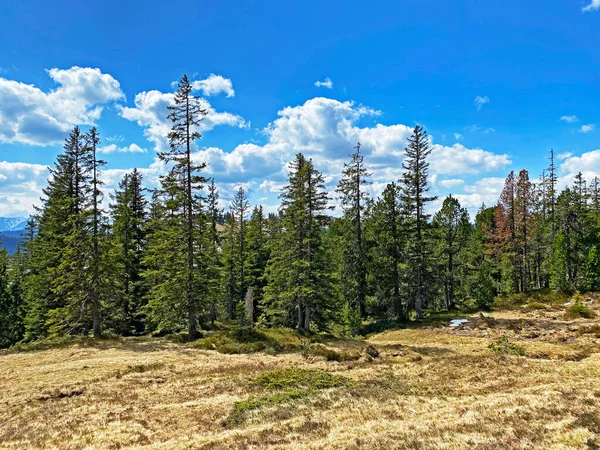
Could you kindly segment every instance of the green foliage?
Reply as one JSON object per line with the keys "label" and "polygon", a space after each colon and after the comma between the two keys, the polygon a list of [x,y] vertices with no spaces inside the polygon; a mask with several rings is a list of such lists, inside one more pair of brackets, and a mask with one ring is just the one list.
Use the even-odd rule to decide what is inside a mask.
{"label": "green foliage", "polygon": [[488,345],[488,349],[489,349],[493,352],[498,354],[520,356],[525,356],[525,350],[520,346],[510,341],[507,336],[502,336]]}
{"label": "green foliage", "polygon": [[584,318],[594,318],[596,315],[596,313],[583,303],[583,297],[577,292],[573,297],[572,303],[567,309],[567,316],[571,318],[581,317]]}
{"label": "green foliage", "polygon": [[268,283],[266,287],[262,306],[264,320],[276,326],[291,326],[295,323],[299,329],[310,330],[312,323],[319,329],[325,329],[335,316],[337,306],[332,300],[331,270],[328,250],[325,246],[322,225],[327,219],[324,212],[327,208],[328,197],[325,188],[323,175],[315,169],[312,160],[308,160],[300,153],[290,165],[289,183],[282,192],[282,215],[272,248],[271,259],[267,268]]}
{"label": "green foliage", "polygon": [[260,396],[251,396],[246,400],[235,403],[227,421],[227,426],[236,426],[243,423],[249,411],[259,410],[263,408],[275,406],[288,403],[292,401],[302,399],[309,396],[311,392],[293,390],[291,391],[277,392],[277,393]]}
{"label": "green foliage", "polygon": [[309,370],[298,368],[288,368],[286,369],[269,371],[261,373],[253,382],[253,385],[263,387],[269,389],[288,389],[309,390],[326,389],[344,386],[352,386],[354,383],[349,379],[345,377],[327,372],[318,370]]}

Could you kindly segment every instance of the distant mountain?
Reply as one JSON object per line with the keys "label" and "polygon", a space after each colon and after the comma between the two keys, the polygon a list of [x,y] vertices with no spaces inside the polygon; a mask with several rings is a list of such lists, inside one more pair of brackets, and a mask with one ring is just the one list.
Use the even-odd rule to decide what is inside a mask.
{"label": "distant mountain", "polygon": [[0,248],[6,248],[10,254],[15,252],[21,239],[21,235],[25,229],[28,219],[23,217],[16,217],[12,218],[0,217]]}
{"label": "distant mountain", "polygon": [[16,252],[19,243],[21,240],[20,233],[19,231],[16,235],[12,232],[8,232],[7,231],[8,235],[4,233],[0,233],[0,249],[5,248],[10,255]]}
{"label": "distant mountain", "polygon": [[0,233],[10,231],[18,231],[26,229],[27,220],[29,219],[22,217],[18,217],[10,218],[0,217]]}

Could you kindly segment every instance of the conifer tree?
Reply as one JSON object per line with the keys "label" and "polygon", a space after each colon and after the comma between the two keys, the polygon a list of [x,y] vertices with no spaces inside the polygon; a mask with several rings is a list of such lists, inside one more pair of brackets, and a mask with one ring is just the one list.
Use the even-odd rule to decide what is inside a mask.
{"label": "conifer tree", "polygon": [[431,295],[428,289],[428,280],[431,275],[428,267],[431,255],[431,244],[428,220],[429,216],[425,210],[425,206],[437,197],[427,196],[429,189],[428,181],[429,171],[429,165],[427,158],[432,150],[425,129],[417,124],[409,138],[405,151],[405,158],[403,165],[404,172],[400,182],[402,190],[401,198],[406,211],[406,234],[407,238],[408,278],[410,282],[411,290],[414,295],[414,304],[417,319],[421,319],[423,315],[423,308],[427,303]]}
{"label": "conifer tree", "polygon": [[198,292],[201,288],[199,284],[201,260],[200,245],[202,227],[200,223],[203,218],[201,190],[207,179],[199,174],[206,167],[206,163],[196,163],[192,158],[192,147],[195,140],[202,137],[197,127],[207,113],[196,96],[192,95],[193,87],[185,74],[178,83],[177,90],[174,96],[174,105],[169,106],[169,118],[172,123],[171,131],[168,135],[170,150],[159,153],[159,157],[162,161],[175,164],[172,170],[172,176],[174,183],[168,187],[176,189],[173,193],[182,204],[180,209],[182,233],[186,244],[186,258],[185,279],[182,292],[184,297],[177,301],[184,301],[188,314],[188,332],[191,337],[197,334],[197,322],[199,310]]}
{"label": "conifer tree", "polygon": [[455,307],[455,294],[459,271],[457,258],[457,254],[467,246],[471,233],[472,229],[470,224],[467,210],[461,206],[458,200],[450,195],[445,199],[439,212],[434,215],[433,222],[437,232],[438,238],[438,251],[440,256],[443,261],[445,307],[449,310]]}
{"label": "conifer tree", "polygon": [[245,267],[247,265],[246,256],[246,227],[247,215],[249,208],[248,196],[241,185],[236,192],[231,205],[231,211],[235,224],[234,229],[237,241],[237,248],[238,254],[236,259],[238,264],[237,270],[238,270],[237,278],[239,285],[237,288],[236,302],[239,306],[244,303],[246,286]]}
{"label": "conifer tree", "polygon": [[364,157],[360,153],[361,146],[360,142],[354,147],[356,151],[352,153],[350,163],[345,163],[341,179],[336,190],[340,197],[341,206],[344,212],[343,217],[345,224],[344,255],[342,280],[344,295],[352,309],[357,308],[361,318],[366,317],[367,267],[365,243],[363,237],[363,223],[366,204],[369,197],[362,187],[369,184],[370,175],[364,164]]}
{"label": "conifer tree", "polygon": [[122,334],[140,334],[145,330],[144,309],[147,289],[142,277],[144,269],[142,262],[146,251],[147,202],[142,184],[143,180],[142,174],[135,168],[131,173],[125,174],[112,198],[114,202],[111,206],[113,251],[113,259],[118,268],[118,277],[117,288],[122,318],[120,328]]}
{"label": "conifer tree", "polygon": [[248,289],[252,289],[253,293],[252,297],[254,305],[253,310],[255,320],[260,314],[259,306],[262,302],[264,289],[266,285],[265,272],[270,256],[268,228],[267,220],[264,215],[262,206],[258,206],[253,209],[247,228],[246,237],[246,267],[245,272],[247,280],[246,285]]}
{"label": "conifer tree", "polygon": [[0,348],[5,348],[10,346],[21,340],[23,336],[23,314],[21,293],[18,285],[19,279],[14,276],[10,277],[9,256],[6,249],[0,249]]}
{"label": "conifer tree", "polygon": [[533,185],[529,180],[529,175],[527,170],[520,170],[518,178],[515,183],[515,199],[514,203],[515,213],[515,239],[519,244],[521,256],[521,291],[527,292],[530,281],[529,248],[529,244],[532,227],[532,214],[534,199],[534,190]]}
{"label": "conifer tree", "polygon": [[314,168],[312,160],[308,160],[301,154],[297,154],[295,160],[290,163],[289,183],[283,190],[281,194],[282,201],[280,227],[274,247],[268,269],[268,282],[263,300],[265,319],[273,324],[291,325],[295,314],[297,318],[296,323],[298,329],[309,330],[313,322],[319,327],[326,327],[337,306],[330,303],[331,273],[326,249],[323,242],[323,226],[327,219],[324,213],[328,208],[328,197],[324,185],[324,176]]}
{"label": "conifer tree", "polygon": [[372,255],[371,276],[374,286],[373,290],[380,299],[380,302],[388,306],[392,317],[398,320],[406,320],[408,316],[408,305],[403,299],[401,291],[402,285],[402,273],[403,251],[405,244],[403,232],[403,222],[402,205],[400,201],[400,189],[397,184],[392,182],[387,185],[379,199],[375,202],[372,212],[366,225],[370,238],[373,242],[370,250]]}

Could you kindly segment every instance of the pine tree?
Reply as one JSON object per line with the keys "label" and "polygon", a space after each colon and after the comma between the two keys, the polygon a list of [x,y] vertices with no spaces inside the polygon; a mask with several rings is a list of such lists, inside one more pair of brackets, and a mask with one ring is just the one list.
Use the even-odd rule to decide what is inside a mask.
{"label": "pine tree", "polygon": [[211,179],[211,183],[208,186],[207,204],[208,208],[208,218],[207,249],[205,253],[208,259],[207,263],[209,268],[207,280],[208,284],[207,292],[209,296],[208,305],[209,320],[213,325],[217,318],[217,308],[220,297],[221,275],[223,267],[221,245],[221,235],[219,232],[219,223],[221,212],[218,205],[219,195],[214,179]]}
{"label": "pine tree", "polygon": [[550,268],[550,284],[551,288],[559,292],[569,293],[573,290],[568,279],[568,249],[565,237],[562,231],[558,231],[553,242],[553,250]]}
{"label": "pine tree", "polygon": [[101,271],[104,257],[101,253],[101,241],[104,235],[103,224],[104,219],[100,204],[102,200],[102,193],[99,188],[104,184],[99,178],[99,170],[107,163],[97,158],[97,147],[100,141],[97,130],[94,126],[85,136],[87,163],[91,170],[91,187],[92,191],[91,200],[91,236],[92,252],[89,267],[92,273],[88,292],[91,297],[92,318],[93,326],[93,334],[97,339],[101,334],[101,298],[102,292],[101,282]]}
{"label": "pine tree", "polygon": [[521,271],[521,291],[527,292],[531,277],[529,263],[529,243],[532,225],[532,214],[534,199],[534,189],[533,185],[529,180],[529,176],[527,170],[520,170],[518,178],[515,183],[515,199],[514,203],[515,213],[515,239],[518,244],[522,258],[520,267]]}
{"label": "pine tree", "polygon": [[409,278],[412,292],[414,292],[414,304],[417,319],[423,319],[423,307],[427,305],[430,295],[428,288],[428,280],[431,275],[428,266],[430,262],[431,250],[431,244],[428,220],[429,216],[425,210],[425,206],[437,197],[427,196],[429,189],[428,183],[429,165],[427,158],[432,151],[427,134],[423,127],[417,125],[413,131],[412,136],[408,138],[408,143],[405,149],[405,159],[403,163],[404,173],[401,180],[402,193],[401,198],[406,210],[406,232],[408,246],[407,250]]}
{"label": "pine tree", "polygon": [[263,294],[266,284],[265,273],[270,256],[269,240],[267,220],[264,215],[262,206],[258,206],[253,209],[251,217],[248,223],[246,235],[246,286],[254,292],[252,297],[254,304],[253,308],[254,320],[261,314],[259,307],[262,302]]}
{"label": "pine tree", "polygon": [[174,105],[169,106],[169,118],[172,123],[171,131],[168,136],[171,150],[159,153],[159,157],[163,162],[174,163],[172,173],[177,189],[177,194],[181,202],[182,226],[184,230],[183,234],[186,242],[187,263],[183,293],[186,299],[179,299],[185,301],[188,313],[188,332],[191,337],[197,334],[197,322],[199,310],[198,293],[200,289],[199,282],[199,268],[203,263],[200,259],[200,232],[203,228],[198,224],[202,219],[202,198],[200,193],[207,179],[198,173],[206,167],[205,163],[195,163],[192,158],[192,146],[195,140],[201,138],[201,134],[197,130],[198,125],[207,113],[196,96],[192,95],[192,86],[185,74],[178,83],[177,90],[174,96]]}
{"label": "pine tree", "polygon": [[22,298],[19,283],[21,279],[13,274],[11,275],[11,269],[19,269],[14,267],[10,267],[9,255],[6,249],[0,249],[0,348],[9,347],[22,339],[23,335],[23,319]]}
{"label": "pine tree", "polygon": [[455,307],[455,293],[458,280],[459,267],[456,258],[458,253],[466,247],[472,230],[467,210],[461,206],[458,200],[450,195],[445,199],[439,212],[434,215],[433,224],[437,231],[438,237],[438,251],[440,255],[440,259],[444,261],[443,267],[444,275],[445,308],[449,310]]}
{"label": "pine tree", "polygon": [[246,264],[246,227],[247,215],[249,207],[248,197],[244,189],[240,186],[237,190],[231,205],[231,212],[234,219],[235,226],[234,228],[237,240],[237,269],[239,272],[237,276],[239,285],[237,288],[236,302],[239,306],[244,303],[246,286],[245,268]]}
{"label": "pine tree", "polygon": [[263,305],[265,319],[272,324],[291,325],[294,312],[297,316],[296,324],[299,329],[308,330],[313,322],[319,327],[326,327],[337,306],[330,303],[331,277],[327,252],[323,242],[323,227],[327,220],[324,213],[327,209],[328,197],[324,185],[324,176],[314,168],[312,160],[308,160],[301,154],[297,154],[295,159],[290,165],[289,183],[281,193],[282,200],[280,225],[268,270],[268,284],[265,290]]}
{"label": "pine tree", "polygon": [[370,238],[373,242],[371,250],[372,258],[371,275],[374,286],[373,290],[382,303],[391,309],[391,316],[398,320],[406,320],[408,316],[408,305],[403,300],[401,293],[402,283],[401,268],[405,243],[402,231],[404,225],[402,211],[402,205],[400,201],[400,188],[393,182],[387,185],[381,196],[375,203],[366,226]]}
{"label": "pine tree", "polygon": [[344,165],[342,176],[337,188],[337,192],[340,196],[341,205],[344,213],[343,218],[346,224],[345,228],[343,274],[342,278],[344,294],[348,301],[351,308],[357,308],[361,318],[366,317],[367,273],[367,267],[365,243],[363,237],[363,218],[365,210],[365,205],[369,197],[362,187],[369,184],[370,175],[364,164],[364,158],[360,153],[360,141],[355,148],[356,152],[352,153],[350,163]]}
{"label": "pine tree", "polygon": [[125,174],[112,198],[114,202],[111,206],[113,253],[112,257],[118,268],[118,277],[117,288],[119,299],[121,320],[118,328],[125,335],[142,333],[145,328],[144,310],[147,290],[142,275],[144,268],[142,261],[145,256],[146,247],[147,203],[142,185],[143,179],[142,174],[135,168],[131,173]]}

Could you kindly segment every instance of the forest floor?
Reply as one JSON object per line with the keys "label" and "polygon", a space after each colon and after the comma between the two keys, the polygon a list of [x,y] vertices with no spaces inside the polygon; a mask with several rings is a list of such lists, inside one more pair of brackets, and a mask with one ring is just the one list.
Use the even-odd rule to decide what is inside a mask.
{"label": "forest floor", "polygon": [[[451,329],[446,318],[374,334],[364,340],[306,339],[282,330],[269,335],[269,345],[259,352],[236,355],[231,343],[216,335],[195,343],[179,343],[157,338],[131,338],[93,342],[88,340],[49,349],[0,353],[0,448],[118,449],[122,448],[175,449],[443,449],[555,449],[600,448],[600,318],[567,318],[564,304],[533,303],[508,310],[462,316],[470,321]],[[591,309],[600,313],[599,296],[585,298]],[[487,347],[497,341],[498,353]],[[226,353],[209,349],[225,346]],[[276,350],[268,346],[279,340]]]}

